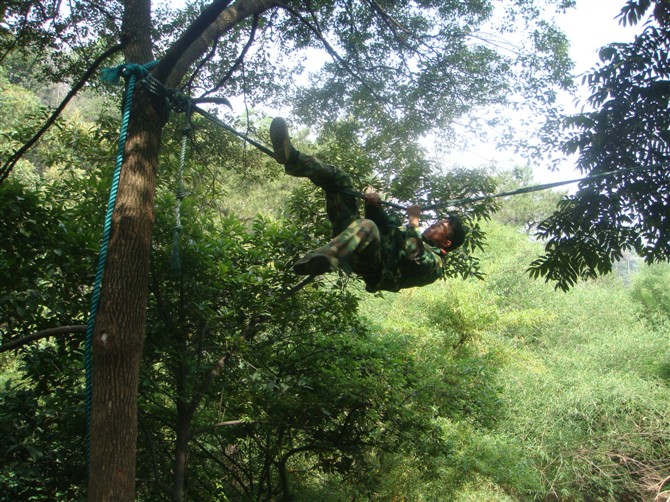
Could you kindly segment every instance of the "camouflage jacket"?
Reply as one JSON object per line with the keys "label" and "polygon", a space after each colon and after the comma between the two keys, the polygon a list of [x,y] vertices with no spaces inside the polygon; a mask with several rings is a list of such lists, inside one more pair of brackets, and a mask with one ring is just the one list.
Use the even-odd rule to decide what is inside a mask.
{"label": "camouflage jacket", "polygon": [[402,224],[400,219],[387,213],[383,209],[366,204],[365,209],[365,217],[375,222],[379,229],[381,240],[380,245],[381,249],[382,269],[380,276],[366,280],[366,290],[372,292],[383,290],[396,292],[402,289],[430,284],[442,276],[443,268],[442,256],[444,252],[439,248],[429,245],[423,238],[421,232],[417,228]]}

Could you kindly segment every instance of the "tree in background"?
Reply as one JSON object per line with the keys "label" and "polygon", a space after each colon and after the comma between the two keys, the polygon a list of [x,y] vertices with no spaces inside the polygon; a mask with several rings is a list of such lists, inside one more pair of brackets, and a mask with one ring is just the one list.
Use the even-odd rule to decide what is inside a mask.
{"label": "tree in background", "polygon": [[[500,205],[493,218],[501,223],[522,228],[529,234],[536,230],[538,225],[554,212],[556,206],[566,192],[553,191],[537,191],[506,198]],[[535,185],[532,169],[530,165],[516,167],[510,171],[501,172],[498,176],[498,189],[502,192],[509,192],[525,187]]]}
{"label": "tree in background", "polygon": [[[402,295],[356,297],[356,283],[342,288],[344,278],[333,276],[290,296],[295,280],[288,265],[317,239],[328,238],[325,228],[280,218],[289,209],[317,212],[310,193],[284,176],[275,161],[248,154],[214,128],[197,121],[185,179],[189,194],[182,202],[181,267],[173,267],[174,208],[182,124],[165,129],[157,194],[146,342],[141,369],[136,500],[188,499],[207,500],[245,500],[292,496],[297,500],[447,499],[468,500],[588,497],[607,500],[642,500],[666,490],[668,465],[668,323],[655,314],[652,327],[640,321],[635,303],[616,278],[589,282],[564,295],[518,273],[539,247],[515,228],[485,224],[490,240],[482,264],[487,281],[451,280]],[[0,286],[13,289],[0,295],[1,318],[12,322],[11,333],[29,332],[59,324],[83,322],[108,179],[105,174],[114,136],[115,122],[81,128],[90,134],[73,135],[79,129],[68,119],[37,158],[45,173],[28,188],[11,179],[0,191],[2,213],[11,215],[0,228]],[[19,353],[0,354],[0,487],[6,499],[75,500],[85,494],[82,339],[67,335],[23,346]],[[342,158],[347,151],[345,139],[330,143],[330,152]],[[288,203],[275,192],[288,193],[295,185],[300,187]],[[655,288],[661,288],[665,275],[656,272]],[[637,299],[653,308],[648,296]],[[247,219],[261,210],[265,217]],[[72,162],[84,172],[71,171]]]}
{"label": "tree in background", "polygon": [[631,296],[642,305],[645,315],[653,319],[666,318],[670,317],[670,295],[666,286],[667,282],[670,277],[670,264],[662,263],[643,269],[634,282],[632,288]]}
{"label": "tree in background", "polygon": [[[544,255],[531,264],[531,275],[555,281],[558,289],[566,290],[580,279],[591,278],[611,271],[613,262],[621,259],[625,251],[634,250],[648,263],[670,260],[670,118],[667,113],[670,100],[670,6],[667,1],[629,0],[621,11],[620,22],[624,24],[638,24],[651,12],[642,33],[632,42],[611,44],[600,49],[601,64],[584,77],[592,93],[587,103],[596,109],[566,119],[567,137],[562,146],[565,153],[578,153],[577,167],[584,174],[596,178],[581,183],[577,192],[559,203],[557,211],[539,226],[538,235],[547,241]],[[615,175],[598,177],[605,172],[623,170]]]}
{"label": "tree in background", "polygon": [[[198,120],[185,179],[190,194],[181,202],[181,244],[175,248],[175,195],[179,158],[180,130],[166,130],[157,196],[147,333],[140,380],[137,499],[192,498],[200,500],[239,499],[324,491],[316,480],[323,476],[339,481],[337,493],[375,493],[387,483],[385,472],[376,472],[379,463],[407,457],[410,465],[436,476],[434,457],[448,450],[434,422],[436,415],[484,423],[495,411],[495,398],[488,401],[489,410],[471,404],[482,400],[478,393],[491,386],[491,373],[477,353],[455,360],[451,351],[432,352],[427,343],[422,356],[405,332],[381,337],[360,321],[355,288],[329,287],[327,279],[298,295],[290,263],[307,249],[312,239],[326,238],[327,232],[308,219],[297,224],[281,218],[282,207],[266,207],[274,176],[285,182],[275,161],[247,155],[248,181],[235,171],[242,148]],[[89,163],[112,146],[100,139],[112,135],[100,125],[91,125],[88,136],[78,136],[79,149],[69,150],[70,128],[49,139],[51,156],[43,159],[45,172],[38,187],[23,186],[19,179],[8,179],[0,193],[0,208],[13,218],[2,220],[0,272],[9,294],[0,295],[0,311],[6,333],[43,332],[54,324],[70,325],[70,331],[50,340],[22,346],[20,353],[1,359],[0,412],[3,438],[0,486],[8,498],[77,499],[84,493],[85,477],[82,402],[81,324],[85,319],[94,244],[99,233],[99,207],[109,181],[104,179],[105,164]],[[71,155],[84,172],[48,178],[62,159],[57,153]],[[267,216],[247,221],[220,212],[256,202],[247,214],[272,209]],[[324,211],[311,206],[311,197],[296,196],[291,205],[306,211]],[[209,197],[229,190],[226,202]]]}

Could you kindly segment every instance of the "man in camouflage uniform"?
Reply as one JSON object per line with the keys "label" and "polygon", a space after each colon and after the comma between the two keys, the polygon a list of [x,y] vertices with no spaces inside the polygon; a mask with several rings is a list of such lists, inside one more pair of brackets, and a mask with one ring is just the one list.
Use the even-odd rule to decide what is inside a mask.
{"label": "man in camouflage uniform", "polygon": [[309,253],[294,264],[294,271],[301,275],[319,275],[340,268],[348,272],[353,271],[365,281],[367,291],[373,292],[381,290],[396,291],[405,288],[428,285],[442,276],[443,255],[463,244],[465,233],[462,223],[455,215],[431,225],[422,235],[418,229],[421,206],[410,206],[407,210],[409,223],[403,226],[400,220],[382,210],[380,196],[375,193],[365,194],[365,218],[361,218],[349,175],[337,168],[296,150],[291,144],[287,124],[283,118],[277,117],[271,122],[270,135],[277,162],[284,165],[287,174],[299,177],[306,177],[325,190],[327,213],[333,228],[333,238],[328,244]]}

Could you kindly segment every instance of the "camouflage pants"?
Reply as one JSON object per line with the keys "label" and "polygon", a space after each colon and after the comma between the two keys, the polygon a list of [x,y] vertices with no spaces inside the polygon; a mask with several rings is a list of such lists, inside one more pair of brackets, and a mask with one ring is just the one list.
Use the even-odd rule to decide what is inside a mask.
{"label": "camouflage pants", "polygon": [[315,250],[310,254],[323,254],[331,258],[332,264],[348,272],[352,271],[366,279],[372,279],[381,273],[380,235],[377,225],[372,221],[361,217],[350,176],[345,172],[334,166],[325,164],[315,157],[299,153],[296,161],[285,164],[286,173],[295,176],[306,177],[325,191],[327,214],[333,228],[333,238],[328,244]]}

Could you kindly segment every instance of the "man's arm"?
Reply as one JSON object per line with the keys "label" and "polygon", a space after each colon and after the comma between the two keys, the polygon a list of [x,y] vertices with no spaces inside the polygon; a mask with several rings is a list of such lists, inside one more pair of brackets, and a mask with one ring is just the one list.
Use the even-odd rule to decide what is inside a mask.
{"label": "man's arm", "polygon": [[420,262],[423,258],[425,253],[422,236],[419,229],[420,221],[420,217],[422,210],[421,206],[417,205],[412,205],[407,208],[407,219],[408,217],[407,231],[405,245],[405,253],[407,258],[413,261]]}
{"label": "man's arm", "polygon": [[422,210],[421,206],[417,205],[412,205],[407,208],[407,215],[408,223],[406,227],[404,246],[403,250],[405,259],[401,280],[399,284],[400,288],[422,286],[432,283],[441,277],[443,265],[441,257],[424,244],[423,236],[419,227]]}

